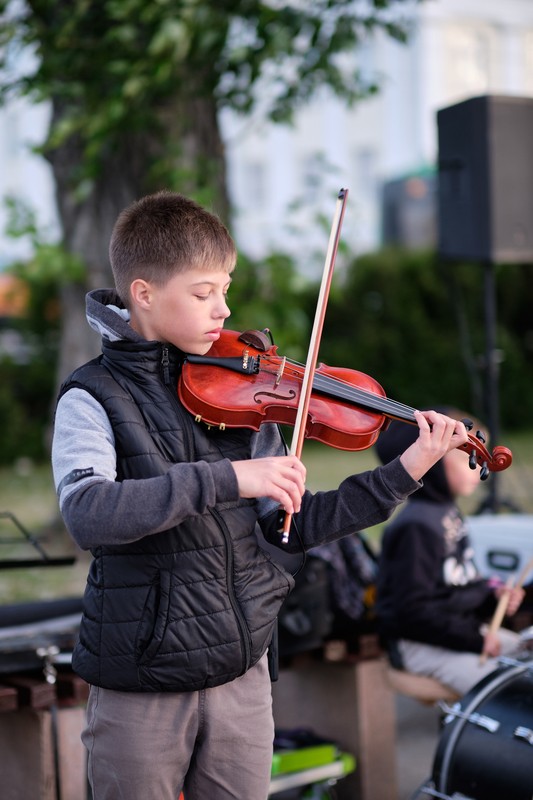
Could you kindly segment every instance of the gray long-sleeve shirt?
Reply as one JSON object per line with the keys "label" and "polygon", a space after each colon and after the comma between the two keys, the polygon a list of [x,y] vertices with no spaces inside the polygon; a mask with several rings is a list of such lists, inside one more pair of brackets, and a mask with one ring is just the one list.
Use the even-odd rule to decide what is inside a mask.
{"label": "gray long-sleeve shirt", "polygon": [[[201,513],[217,502],[232,501],[238,498],[237,480],[230,461],[182,463],[173,465],[165,475],[139,480],[116,481],[116,457],[113,431],[103,407],[85,390],[73,388],[60,399],[57,409],[52,452],[52,465],[61,511],[68,529],[82,550],[104,545],[127,543],[172,527],[188,516]],[[300,529],[313,532],[304,537],[307,546],[314,546],[328,539],[368,527],[385,519],[399,503],[420,486],[397,460],[386,466],[347,478],[337,490],[306,494],[302,510],[296,517]],[[264,424],[253,437],[252,456],[283,455],[284,447],[276,425]],[[277,509],[277,504],[269,498],[258,498],[257,515],[262,520]]]}

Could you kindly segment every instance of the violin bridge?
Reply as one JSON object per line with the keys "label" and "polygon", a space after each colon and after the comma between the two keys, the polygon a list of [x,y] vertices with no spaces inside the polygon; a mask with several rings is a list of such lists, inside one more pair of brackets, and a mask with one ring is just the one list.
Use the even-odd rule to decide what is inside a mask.
{"label": "violin bridge", "polygon": [[287,358],[283,356],[280,366],[276,375],[275,383],[275,387],[277,387],[281,381],[284,371]]}

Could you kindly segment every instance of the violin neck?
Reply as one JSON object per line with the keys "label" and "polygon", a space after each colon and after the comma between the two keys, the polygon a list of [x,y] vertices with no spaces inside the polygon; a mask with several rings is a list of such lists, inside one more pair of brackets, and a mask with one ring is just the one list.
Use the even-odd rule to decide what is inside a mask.
{"label": "violin neck", "polygon": [[364,409],[381,414],[389,418],[417,425],[413,408],[380,395],[359,388],[347,382],[316,372],[312,386],[314,391],[332,398],[353,404]]}

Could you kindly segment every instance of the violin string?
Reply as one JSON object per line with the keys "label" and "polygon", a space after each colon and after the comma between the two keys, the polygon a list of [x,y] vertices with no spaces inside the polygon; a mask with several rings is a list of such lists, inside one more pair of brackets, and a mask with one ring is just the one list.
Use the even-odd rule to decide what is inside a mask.
{"label": "violin string", "polygon": [[[315,372],[315,379],[313,385],[318,391],[338,399],[343,399],[376,411],[380,411],[387,416],[415,424],[414,409],[404,404],[376,394],[360,389],[341,379]],[[474,447],[477,453],[481,446],[469,433],[468,438],[470,445]],[[483,449],[483,456],[488,458],[488,453]],[[335,388],[342,386],[342,390]]]}
{"label": "violin string", "polygon": [[[315,372],[313,387],[325,394],[337,399],[345,400],[372,410],[381,412],[387,416],[411,423],[416,423],[414,415],[414,409],[404,404],[356,387],[352,384],[339,378]],[[469,433],[468,438],[470,444],[477,450],[481,445]],[[300,369],[304,367],[297,362],[287,359],[287,363]],[[483,449],[484,456],[488,456],[487,451]]]}
{"label": "violin string", "polygon": [[[340,399],[392,416],[405,421],[414,422],[414,409],[404,404],[358,388],[344,380],[316,372],[313,387],[325,394]],[[287,363],[294,367],[303,369],[303,365],[298,362],[287,359]]]}
{"label": "violin string", "polygon": [[[317,373],[315,379],[319,391],[322,387],[317,384],[324,384],[324,391],[334,397],[341,398],[341,393],[335,393],[334,391],[326,392],[325,387],[328,382],[338,385],[343,385],[346,389],[345,396],[347,400],[353,400],[360,405],[364,405],[372,410],[380,410],[386,415],[404,421],[416,423],[414,415],[414,409],[396,401],[392,401],[385,397],[361,390],[354,387],[349,383],[342,381],[342,379],[334,378]],[[480,452],[484,458],[490,458],[489,453],[477,439],[468,434],[468,441],[470,445],[474,447],[476,452]]]}
{"label": "violin string", "polygon": [[408,406],[393,400],[353,386],[347,382],[324,375],[316,374],[314,385],[316,389],[348,401],[364,406],[369,409],[382,412],[390,416],[396,416],[403,420],[414,422],[414,409]]}

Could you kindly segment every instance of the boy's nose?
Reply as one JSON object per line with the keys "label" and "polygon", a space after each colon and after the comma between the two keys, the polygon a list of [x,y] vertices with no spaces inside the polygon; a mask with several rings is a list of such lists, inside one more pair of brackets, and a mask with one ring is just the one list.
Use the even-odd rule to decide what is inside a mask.
{"label": "boy's nose", "polygon": [[221,306],[219,310],[220,314],[221,317],[225,319],[229,317],[231,313],[228,304],[224,301]]}

